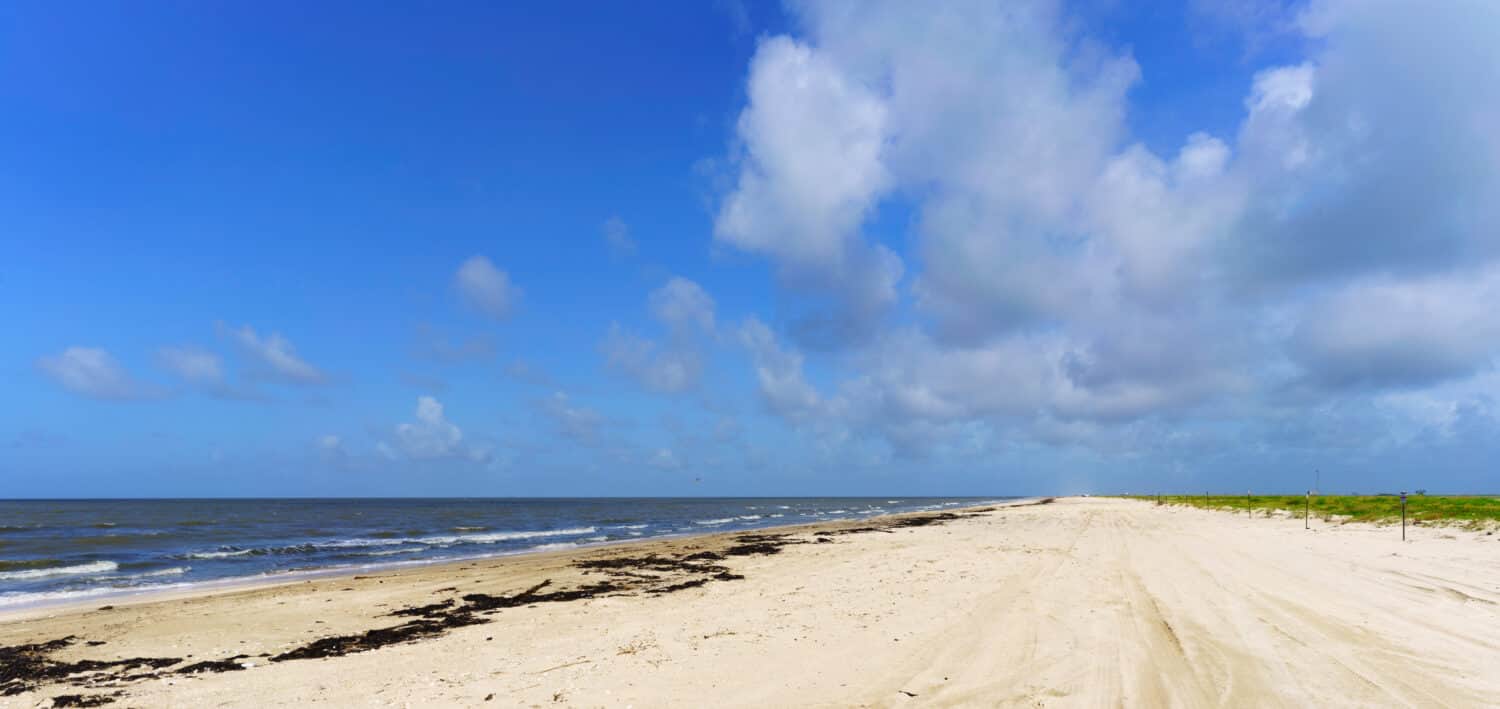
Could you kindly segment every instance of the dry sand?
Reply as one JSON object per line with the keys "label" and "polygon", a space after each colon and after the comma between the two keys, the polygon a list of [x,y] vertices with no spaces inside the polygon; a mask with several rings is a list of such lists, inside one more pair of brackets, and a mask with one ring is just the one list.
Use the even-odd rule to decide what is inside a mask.
{"label": "dry sand", "polygon": [[[703,577],[705,584],[659,595],[644,592],[548,603],[544,594],[601,582],[632,583],[630,576],[580,572],[575,561],[654,554],[661,559],[722,552],[739,542],[727,535],[385,572],[362,578],[336,578],[188,598],[122,603],[110,610],[34,611],[0,616],[0,646],[78,637],[52,657],[64,661],[164,655],[194,662],[247,654],[248,670],[183,676],[170,667],[112,689],[55,685],[0,699],[3,706],[48,706],[53,695],[122,692],[116,705],[127,706],[723,706],[1500,706],[1500,536],[1422,527],[1404,544],[1393,528],[1301,522],[1105,499],[1064,499],[1050,505],[1003,508],[934,525],[823,537],[832,542],[788,545],[779,552],[688,562],[745,576],[722,581],[703,573],[624,571],[659,578],[644,587]],[[268,658],[323,638],[408,622],[381,614],[475,592],[507,597],[549,579],[527,605],[471,615],[490,622],[343,657],[268,662]],[[813,542],[827,526],[799,528],[788,540]]]}

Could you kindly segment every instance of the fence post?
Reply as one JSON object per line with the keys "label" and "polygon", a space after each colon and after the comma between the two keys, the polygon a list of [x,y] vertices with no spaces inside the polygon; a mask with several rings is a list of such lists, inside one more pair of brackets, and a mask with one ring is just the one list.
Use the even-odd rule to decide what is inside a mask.
{"label": "fence post", "polygon": [[1400,496],[1401,504],[1402,528],[1402,540],[1406,541],[1406,518],[1407,496],[1406,491],[1402,491]]}
{"label": "fence post", "polygon": [[1309,490],[1306,495],[1305,504],[1305,513],[1304,520],[1305,524],[1304,529],[1310,529],[1310,499],[1311,491]]}

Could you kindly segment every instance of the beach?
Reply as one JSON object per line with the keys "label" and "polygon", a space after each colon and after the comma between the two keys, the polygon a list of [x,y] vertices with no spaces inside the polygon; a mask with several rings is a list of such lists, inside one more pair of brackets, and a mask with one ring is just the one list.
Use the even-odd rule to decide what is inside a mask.
{"label": "beach", "polygon": [[1303,520],[1161,506],[1134,499],[1063,498],[956,510],[638,542],[308,579],[210,593],[192,592],[0,612],[0,706],[49,706],[60,695],[124,706],[1037,706],[1500,706],[1500,535],[1433,526],[1416,527],[1402,543],[1398,527]]}

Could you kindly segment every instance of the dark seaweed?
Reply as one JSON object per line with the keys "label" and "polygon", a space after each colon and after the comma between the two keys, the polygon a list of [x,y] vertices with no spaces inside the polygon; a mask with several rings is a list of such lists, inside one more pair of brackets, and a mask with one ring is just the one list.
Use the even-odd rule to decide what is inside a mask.
{"label": "dark seaweed", "polygon": [[454,603],[453,599],[448,599],[441,602],[422,606],[417,606],[400,609],[391,612],[386,615],[393,616],[432,617],[440,615],[442,611],[452,607]]}
{"label": "dark seaweed", "polygon": [[462,611],[450,611],[438,617],[410,621],[397,626],[373,629],[360,634],[325,637],[303,646],[269,658],[274,662],[302,659],[313,659],[340,656],[377,649],[383,647],[442,635],[454,628],[487,623],[491,621]]}
{"label": "dark seaweed", "polygon": [[44,684],[62,683],[78,686],[90,686],[130,678],[127,671],[134,668],[160,669],[181,662],[181,658],[152,658],[144,657],[105,661],[85,660],[70,662],[54,659],[53,654],[74,644],[78,640],[74,635],[45,642],[0,648],[0,696],[12,696],[35,689]]}
{"label": "dark seaweed", "polygon": [[65,707],[97,707],[113,703],[121,693],[116,692],[112,694],[101,694],[89,695],[79,694],[59,695],[53,698],[52,708]]}
{"label": "dark seaweed", "polygon": [[198,662],[178,669],[174,674],[194,674],[202,672],[219,673],[233,671],[241,671],[246,668],[237,661],[250,657],[242,654],[219,660],[214,660]]}

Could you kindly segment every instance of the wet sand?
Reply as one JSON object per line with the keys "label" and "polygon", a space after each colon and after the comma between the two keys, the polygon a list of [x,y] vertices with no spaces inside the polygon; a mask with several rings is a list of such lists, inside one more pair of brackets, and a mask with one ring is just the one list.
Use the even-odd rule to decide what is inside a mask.
{"label": "wet sand", "polygon": [[1305,532],[1300,519],[1264,518],[1108,499],[1061,499],[1052,504],[928,514],[661,541],[415,568],[195,595],[4,613],[0,622],[0,706],[50,706],[57,696],[80,702],[115,700],[113,706],[706,706],[1100,706],[1500,706],[1500,535],[1423,527],[1404,545],[1392,528],[1318,522]]}

